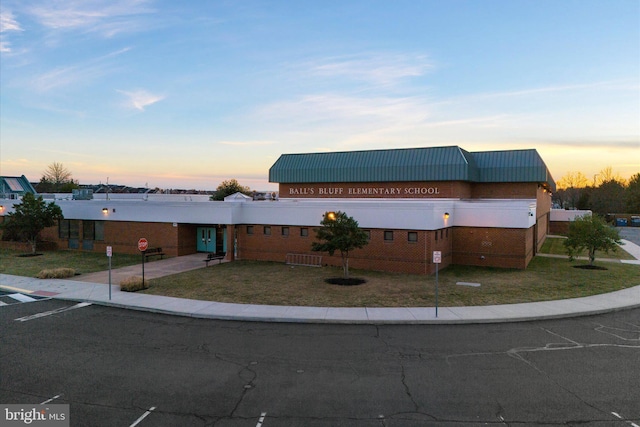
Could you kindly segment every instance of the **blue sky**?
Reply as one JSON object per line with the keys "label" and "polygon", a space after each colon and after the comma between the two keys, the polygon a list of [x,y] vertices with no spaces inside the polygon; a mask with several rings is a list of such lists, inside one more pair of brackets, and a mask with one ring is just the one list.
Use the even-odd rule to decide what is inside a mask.
{"label": "blue sky", "polygon": [[624,178],[640,171],[640,3],[636,0],[534,0],[287,1],[55,0],[2,0],[0,7],[0,175],[24,175],[37,182],[51,162],[62,162],[82,184],[105,182],[149,187],[213,189],[224,179],[235,178],[254,189],[276,189],[276,184],[268,183],[268,169],[282,153],[378,149],[458,145],[469,151],[536,148],[557,180],[572,170],[590,176],[609,166]]}

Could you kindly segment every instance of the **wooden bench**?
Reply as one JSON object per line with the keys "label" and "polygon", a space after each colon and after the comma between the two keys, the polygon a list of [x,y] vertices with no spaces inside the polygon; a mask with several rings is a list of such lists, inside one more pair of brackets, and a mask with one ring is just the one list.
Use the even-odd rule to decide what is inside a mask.
{"label": "wooden bench", "polygon": [[163,253],[162,248],[150,248],[145,251],[144,250],[144,255],[145,259],[146,259],[152,256],[160,256],[161,260],[165,254]]}
{"label": "wooden bench", "polygon": [[213,261],[214,260],[218,260],[220,264],[221,262],[225,257],[227,252],[223,252],[221,253],[209,253],[207,254],[207,258],[202,261],[206,262],[206,266],[208,267],[209,262]]}

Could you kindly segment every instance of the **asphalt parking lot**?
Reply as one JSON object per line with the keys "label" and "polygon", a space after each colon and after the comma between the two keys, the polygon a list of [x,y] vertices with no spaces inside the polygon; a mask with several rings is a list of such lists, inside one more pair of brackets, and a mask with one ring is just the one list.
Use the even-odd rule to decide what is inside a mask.
{"label": "asphalt parking lot", "polygon": [[483,325],[325,325],[229,322],[171,316],[54,300],[43,300],[0,307],[0,364],[0,403],[57,403],[70,405],[71,425],[84,426],[414,426],[545,425],[640,426],[638,367],[640,363],[640,309],[597,316],[562,320]]}

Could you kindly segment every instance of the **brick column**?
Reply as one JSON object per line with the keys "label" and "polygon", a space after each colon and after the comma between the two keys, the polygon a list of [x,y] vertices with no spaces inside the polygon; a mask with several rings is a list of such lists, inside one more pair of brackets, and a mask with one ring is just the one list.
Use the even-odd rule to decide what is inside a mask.
{"label": "brick column", "polygon": [[235,225],[227,224],[226,226],[227,250],[225,258],[226,260],[233,261],[235,258],[234,254],[235,240]]}

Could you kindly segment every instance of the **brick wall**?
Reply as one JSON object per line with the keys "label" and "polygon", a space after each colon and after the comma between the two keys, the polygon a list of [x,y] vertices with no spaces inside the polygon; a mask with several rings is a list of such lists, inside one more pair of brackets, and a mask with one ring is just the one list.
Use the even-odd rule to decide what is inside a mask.
{"label": "brick wall", "polygon": [[303,183],[299,184],[279,183],[279,198],[310,198],[314,199],[323,198],[385,198],[389,199],[400,198],[469,198],[471,194],[471,183],[456,181],[436,182],[391,182],[339,183]]}
{"label": "brick wall", "polygon": [[453,264],[525,269],[534,254],[533,247],[534,243],[533,228],[527,229],[508,229],[488,228],[456,227],[453,231]]}
{"label": "brick wall", "polygon": [[537,197],[538,183],[491,183],[474,183],[471,187],[471,198],[494,198],[507,199],[512,198],[516,199],[523,198],[529,198],[534,199]]}
{"label": "brick wall", "polygon": [[[439,268],[443,268],[451,263],[453,235],[451,228],[438,231],[414,231],[417,241],[408,241],[408,230],[396,230],[370,229],[370,243],[363,248],[352,251],[349,255],[349,267],[371,270],[401,272],[419,274],[432,274],[436,267],[431,263],[433,250],[442,250],[442,263]],[[326,253],[311,252],[311,245],[315,238],[315,232],[313,227],[288,226],[288,234],[283,234],[283,227],[274,225],[241,225],[236,227],[238,239],[238,259],[246,259],[284,262],[288,253],[323,255],[323,265],[341,266],[342,261],[339,253],[330,256]],[[393,233],[393,240],[385,240],[385,231]],[[308,230],[308,236],[301,236],[301,228]],[[270,227],[270,235],[264,233],[264,227]],[[249,234],[247,227],[252,227],[253,233]]]}

